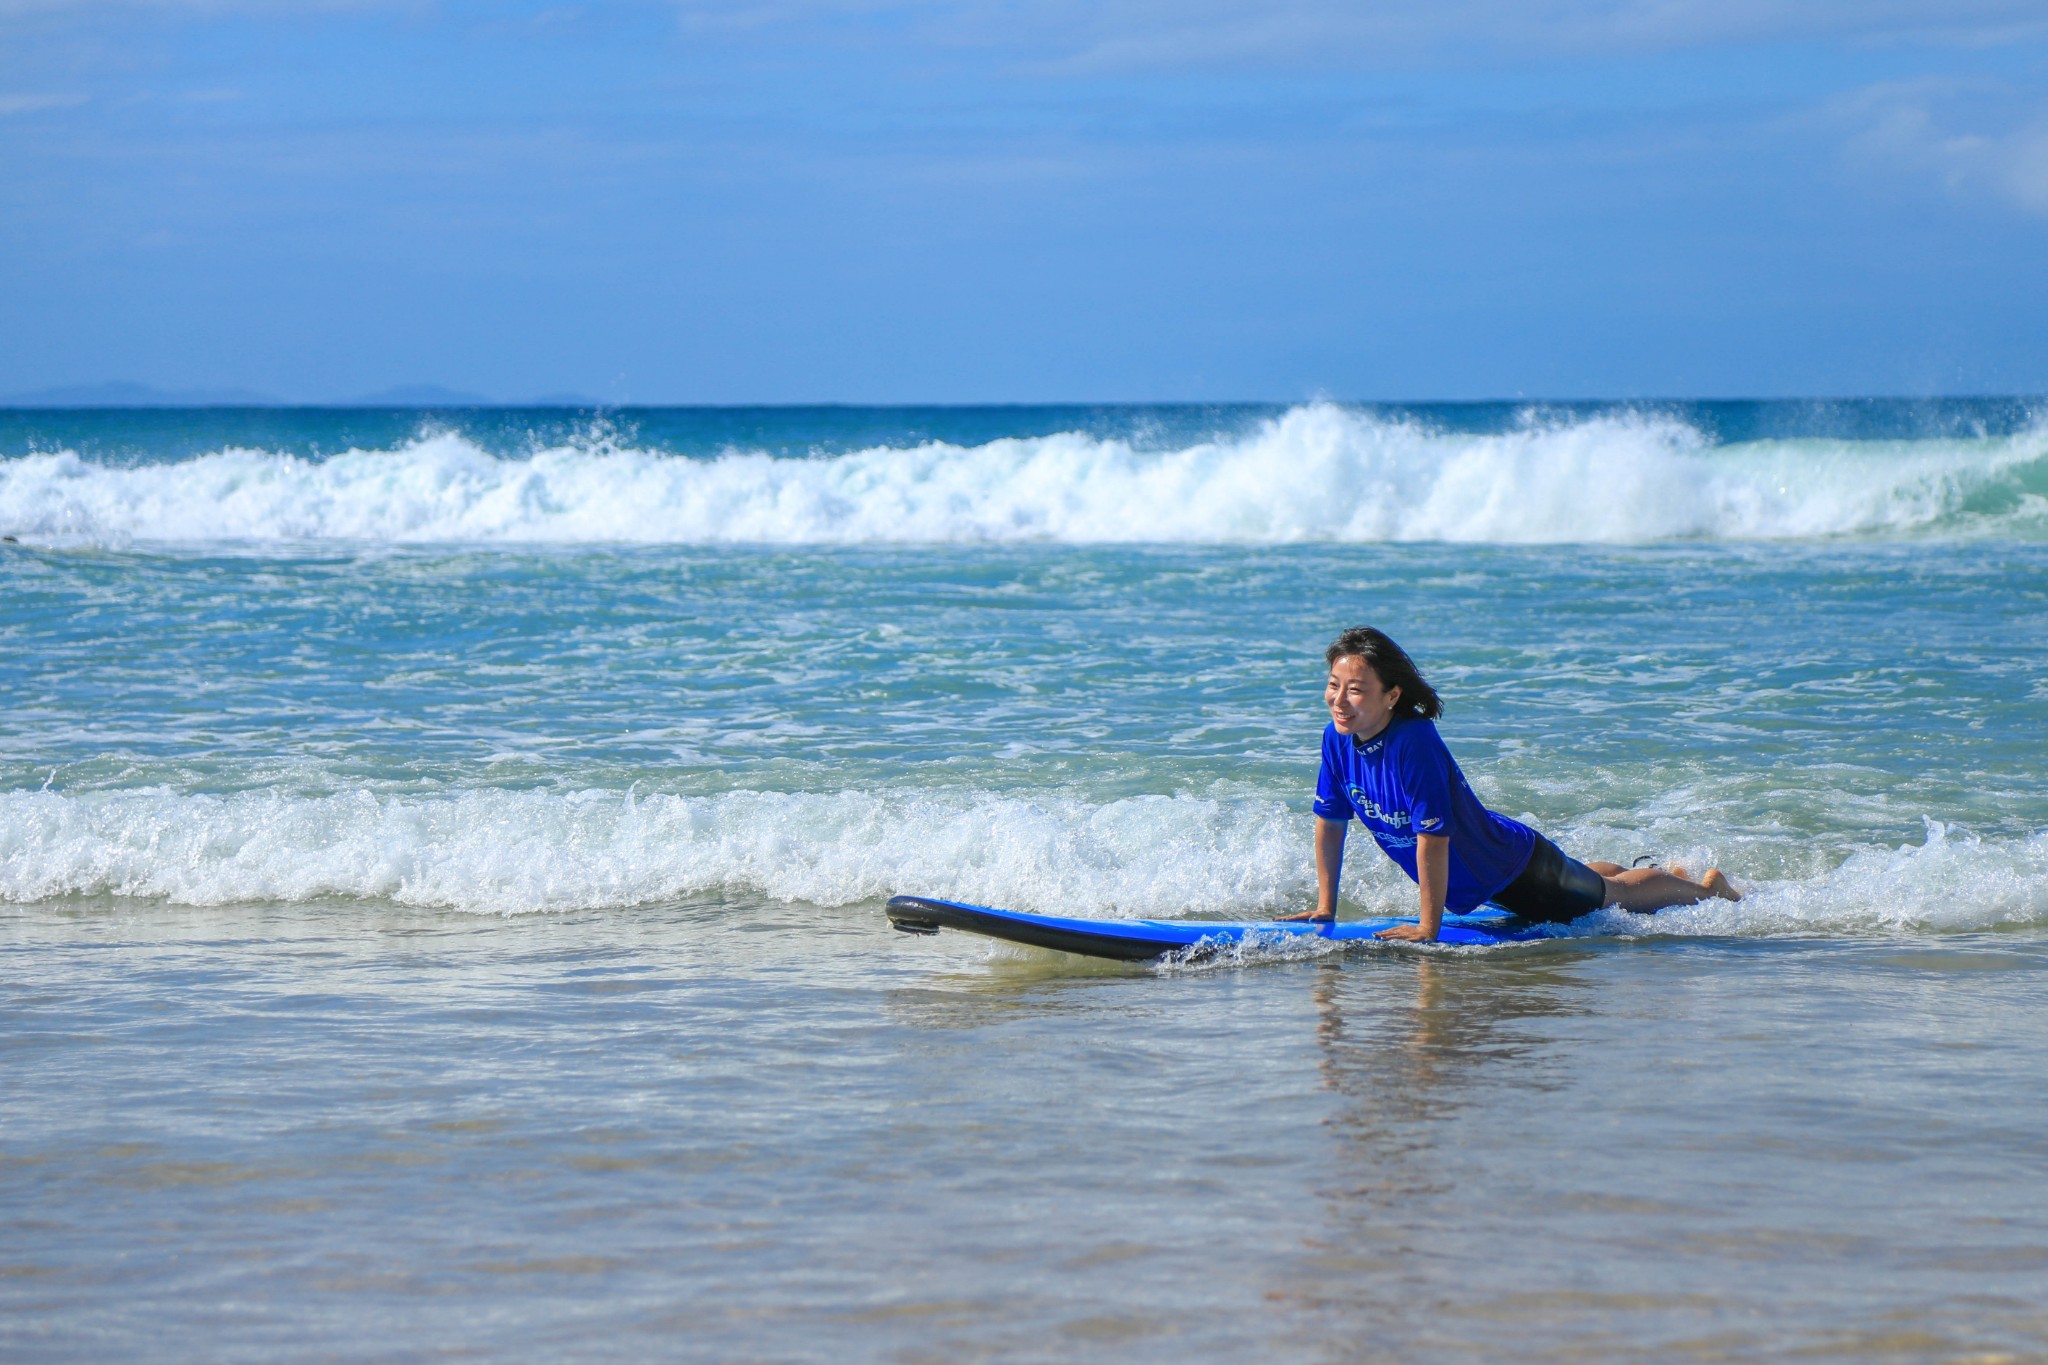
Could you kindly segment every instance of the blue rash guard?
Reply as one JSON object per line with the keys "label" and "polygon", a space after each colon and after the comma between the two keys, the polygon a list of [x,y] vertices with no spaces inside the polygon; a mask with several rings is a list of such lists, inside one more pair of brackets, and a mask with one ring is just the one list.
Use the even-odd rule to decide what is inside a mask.
{"label": "blue rash guard", "polygon": [[1330,725],[1325,728],[1315,813],[1325,819],[1347,821],[1356,816],[1387,855],[1412,879],[1417,881],[1416,834],[1450,836],[1446,913],[1462,913],[1481,905],[1508,886],[1528,863],[1537,837],[1529,827],[1488,811],[1475,795],[1430,720],[1399,717],[1372,740],[1359,744]]}

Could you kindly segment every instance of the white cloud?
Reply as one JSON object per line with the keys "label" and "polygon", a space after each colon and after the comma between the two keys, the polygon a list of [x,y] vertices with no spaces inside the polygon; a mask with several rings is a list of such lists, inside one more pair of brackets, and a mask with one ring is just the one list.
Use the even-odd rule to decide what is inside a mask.
{"label": "white cloud", "polygon": [[49,110],[76,107],[87,103],[90,96],[78,93],[0,93],[0,117],[38,112]]}
{"label": "white cloud", "polygon": [[[1432,64],[1537,60],[1785,42],[1986,46],[2048,38],[2048,9],[2038,0],[605,0],[595,3],[528,2],[504,5],[499,21],[543,32],[590,23],[601,11],[665,10],[676,14],[685,30],[788,40],[995,52],[1043,71],[1097,72],[1183,68],[1362,67],[1425,61]],[[110,12],[202,18],[296,19],[310,15],[400,11],[453,22],[436,0],[0,0],[0,23],[35,18],[48,25],[105,23]]]}
{"label": "white cloud", "polygon": [[1997,197],[2026,212],[2048,218],[2048,108],[2036,107],[2001,119],[1988,128],[1953,109],[1982,90],[1948,83],[1919,82],[1873,86],[1841,104],[1840,111],[1862,125],[1849,141],[1851,156],[1867,165],[1936,179],[1955,195]]}
{"label": "white cloud", "polygon": [[698,29],[856,31],[865,26],[920,42],[1008,51],[1048,69],[1079,72],[1218,66],[1360,66],[1413,61],[1508,60],[1649,52],[1787,41],[1985,46],[2048,36],[2048,14],[2038,0],[1567,0],[674,0],[685,25]]}
{"label": "white cloud", "polygon": [[102,21],[109,11],[144,11],[212,17],[228,15],[267,16],[289,18],[306,14],[389,9],[426,11],[431,8],[431,0],[0,0],[0,23],[12,19],[74,16],[81,22]]}
{"label": "white cloud", "polygon": [[2043,123],[2009,139],[2002,150],[2003,178],[2008,193],[2021,205],[2042,216],[2048,216],[2048,123]]}

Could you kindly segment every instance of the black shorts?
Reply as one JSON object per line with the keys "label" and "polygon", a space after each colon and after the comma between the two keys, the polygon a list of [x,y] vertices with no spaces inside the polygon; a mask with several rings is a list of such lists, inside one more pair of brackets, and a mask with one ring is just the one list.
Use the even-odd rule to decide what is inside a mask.
{"label": "black shorts", "polygon": [[1538,922],[1568,922],[1604,906],[1607,894],[1604,879],[1586,865],[1566,855],[1539,832],[1527,864],[1508,886],[1491,898],[1491,902],[1527,921]]}

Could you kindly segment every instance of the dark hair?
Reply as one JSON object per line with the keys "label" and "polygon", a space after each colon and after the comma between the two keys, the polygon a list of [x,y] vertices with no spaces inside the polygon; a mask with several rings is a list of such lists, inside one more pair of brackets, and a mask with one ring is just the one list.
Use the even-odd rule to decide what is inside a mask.
{"label": "dark hair", "polygon": [[1354,656],[1364,659],[1384,688],[1399,689],[1398,714],[1433,720],[1442,714],[1443,704],[1437,693],[1423,677],[1411,658],[1396,642],[1375,627],[1359,626],[1345,630],[1326,650],[1326,663],[1332,667],[1340,658]]}

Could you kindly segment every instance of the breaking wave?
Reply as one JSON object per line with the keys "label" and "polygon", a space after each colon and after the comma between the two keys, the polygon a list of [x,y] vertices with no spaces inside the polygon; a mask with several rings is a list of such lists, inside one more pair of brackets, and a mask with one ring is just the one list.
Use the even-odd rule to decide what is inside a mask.
{"label": "breaking wave", "polygon": [[1882,441],[1799,439],[1716,445],[1682,420],[1626,412],[1489,434],[1458,433],[1320,403],[1297,407],[1243,435],[1158,451],[1082,433],[1004,439],[970,447],[937,442],[794,459],[736,450],[706,459],[641,449],[604,436],[502,459],[459,434],[427,434],[391,450],[353,450],[324,460],[231,448],[172,463],[109,467],[64,451],[0,460],[0,534],[57,543],[208,542],[780,544],[1053,542],[1260,543],[1405,541],[1636,543],[1679,540],[1760,540],[1946,532],[2036,535],[2048,530],[2048,426],[2008,436]]}
{"label": "breaking wave", "polygon": [[[740,895],[828,907],[875,902],[910,891],[1038,911],[1110,917],[1258,917],[1307,905],[1312,887],[1304,817],[1283,801],[1163,796],[1108,801],[950,791],[734,792],[713,796],[475,790],[433,797],[359,792],[311,797],[268,789],[218,796],[155,790],[0,793],[0,900],[26,904],[94,895],[188,905],[351,900],[486,913],[622,908],[707,895]],[[2048,835],[1982,840],[1930,821],[1921,844],[1860,848],[1826,870],[1774,880],[1747,879],[1744,903],[1714,902],[1657,916],[1655,932],[1704,935],[1885,934],[2048,924]],[[1381,859],[1358,857],[1348,895],[1376,913],[1402,913],[1414,891]],[[1643,919],[1609,913],[1581,923],[1577,932],[1643,933]]]}

